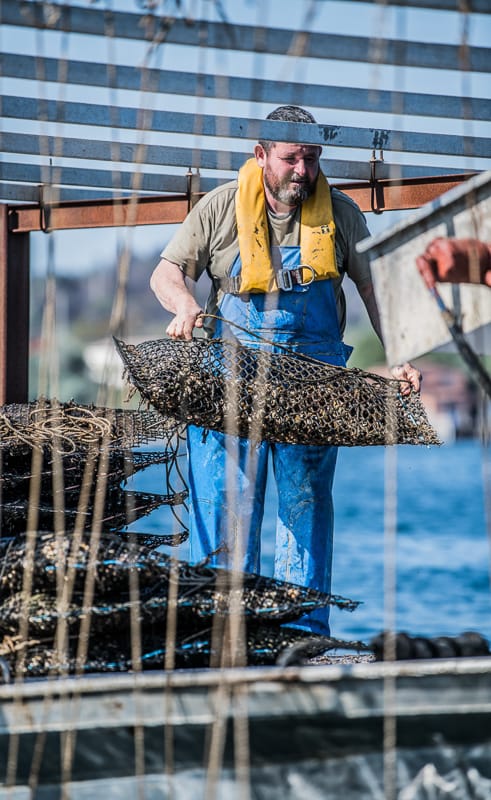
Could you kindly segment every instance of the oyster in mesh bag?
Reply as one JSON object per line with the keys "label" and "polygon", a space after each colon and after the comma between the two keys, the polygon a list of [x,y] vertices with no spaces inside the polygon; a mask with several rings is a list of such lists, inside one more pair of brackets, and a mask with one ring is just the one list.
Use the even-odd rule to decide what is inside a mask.
{"label": "oyster in mesh bag", "polygon": [[302,354],[274,353],[260,347],[245,347],[235,340],[197,339],[189,341],[162,339],[131,345],[115,339],[128,379],[153,408],[180,421],[257,440],[299,444],[318,445],[440,444],[437,434],[430,424],[419,396],[413,392],[407,397],[400,393],[400,382],[360,370],[330,365]]}
{"label": "oyster in mesh bag", "polygon": [[250,620],[284,622],[296,619],[305,613],[331,604],[352,611],[358,604],[354,601],[252,573],[235,573],[220,567],[174,560],[164,554],[137,543],[125,542],[117,535],[103,533],[98,539],[87,535],[77,541],[72,537],[40,532],[33,543],[25,537],[0,541],[0,604],[1,611],[0,630],[10,620],[14,620],[4,632],[11,633],[21,614],[18,593],[22,591],[25,569],[32,574],[32,596],[29,600],[29,607],[46,622],[51,619],[54,606],[42,608],[42,598],[58,595],[59,586],[68,583],[71,587],[71,599],[78,602],[84,598],[87,582],[92,582],[92,606],[105,605],[111,599],[117,614],[130,613],[131,604],[130,577],[137,579],[139,612],[141,619],[151,623],[164,621],[168,606],[169,586],[177,584],[175,604],[182,621],[228,614],[238,609]]}

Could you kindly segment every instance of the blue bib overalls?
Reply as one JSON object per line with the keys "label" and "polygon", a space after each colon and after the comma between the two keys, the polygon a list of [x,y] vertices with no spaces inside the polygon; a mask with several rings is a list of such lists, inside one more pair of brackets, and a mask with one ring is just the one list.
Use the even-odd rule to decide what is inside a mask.
{"label": "blue bib overalls", "polygon": [[[189,425],[188,442],[190,504],[190,557],[196,563],[224,544],[224,549],[212,562],[251,572],[260,572],[260,537],[266,486],[268,458],[270,453],[278,495],[274,574],[276,578],[330,593],[333,531],[332,485],[337,454],[336,447],[295,445],[265,442],[253,443],[246,439]],[[294,285],[291,290],[245,295],[225,294],[219,306],[220,316],[241,326],[245,331],[219,321],[215,334],[218,338],[234,336],[246,345],[283,353],[285,345],[289,351],[304,353],[328,363],[344,366],[351,351],[341,340],[332,280],[326,279],[312,282],[307,286]],[[300,264],[300,247],[272,247],[272,259],[276,269],[293,269]],[[325,634],[329,634],[328,609],[302,617],[297,627]],[[231,276],[239,274],[242,266],[238,255],[231,269]],[[283,348],[261,342],[254,334],[259,334]]]}

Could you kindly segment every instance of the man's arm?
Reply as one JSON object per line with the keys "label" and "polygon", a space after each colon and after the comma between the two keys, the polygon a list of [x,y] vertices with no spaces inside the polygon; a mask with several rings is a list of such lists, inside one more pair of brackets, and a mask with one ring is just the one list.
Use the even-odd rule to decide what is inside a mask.
{"label": "man's arm", "polygon": [[[391,368],[392,376],[398,380],[403,381],[401,384],[401,394],[406,395],[410,393],[412,388],[416,393],[420,391],[422,377],[420,372],[408,362]],[[372,283],[359,288],[359,292],[367,311],[371,324],[383,345],[383,339],[381,330],[380,319],[375,296]]]}
{"label": "man's arm", "polygon": [[150,287],[163,307],[175,315],[173,319],[167,327],[166,332],[170,338],[191,340],[194,327],[202,327],[203,321],[199,316],[204,312],[196,301],[192,294],[186,286],[184,274],[178,265],[162,258],[150,278]]}
{"label": "man's arm", "polygon": [[[370,236],[364,216],[356,204],[340,192],[332,188],[333,210],[343,224],[339,226],[341,235],[340,240],[344,252],[343,264],[347,274],[356,284],[359,294],[366,308],[372,326],[383,346],[383,339],[378,309],[372,283],[370,279],[370,265],[368,255],[357,251],[355,244]],[[393,377],[401,381],[401,394],[408,395],[413,390],[419,393],[421,380],[421,373],[409,363],[405,363],[392,368],[391,372]],[[344,236],[343,231],[346,224]]]}

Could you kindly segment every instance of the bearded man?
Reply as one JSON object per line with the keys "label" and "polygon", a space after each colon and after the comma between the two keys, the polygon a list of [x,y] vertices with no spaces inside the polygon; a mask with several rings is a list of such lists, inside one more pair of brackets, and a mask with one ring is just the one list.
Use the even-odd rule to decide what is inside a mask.
{"label": "bearded man", "polygon": [[[164,251],[151,279],[151,287],[160,303],[175,315],[166,331],[174,339],[190,339],[195,328],[205,327],[208,336],[237,338],[246,345],[282,352],[302,353],[328,363],[345,366],[352,349],[343,342],[347,303],[341,286],[345,274],[354,281],[376,333],[381,334],[367,256],[356,253],[356,243],[370,235],[359,207],[346,195],[329,185],[320,168],[321,146],[259,140],[252,157],[242,166],[237,179],[212,190],[196,204]],[[329,593],[331,589],[333,530],[332,486],[338,448],[259,442],[189,425],[187,434],[190,500],[190,557],[194,563],[219,550],[212,562],[260,573],[261,533],[268,468],[270,459],[278,493],[274,577]],[[213,329],[184,279],[197,280],[205,270],[213,282],[205,312],[221,318]],[[330,635],[328,609],[304,615],[294,626],[315,633]],[[310,112],[295,106],[280,106],[267,119],[316,124]],[[408,363],[394,369],[393,375],[408,382],[401,384],[401,391],[419,390],[420,373]]]}

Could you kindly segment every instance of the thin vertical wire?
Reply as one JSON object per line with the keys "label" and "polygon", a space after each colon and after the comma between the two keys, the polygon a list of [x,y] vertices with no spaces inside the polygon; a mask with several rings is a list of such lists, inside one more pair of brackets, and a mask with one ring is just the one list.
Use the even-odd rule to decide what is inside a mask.
{"label": "thin vertical wire", "polygon": [[[47,293],[48,301],[44,324],[48,346],[46,347],[47,363],[40,365],[40,379],[41,393],[58,395],[58,359],[52,356],[56,351],[55,343],[56,339],[56,285],[54,265],[54,258],[50,258],[48,266]],[[58,524],[57,520],[63,520],[63,508],[59,507],[63,500],[63,472],[60,452],[55,440],[53,451],[53,488],[55,523],[55,531],[59,547],[64,534],[64,528]],[[70,779],[76,739],[76,727],[74,723],[73,730],[64,733],[61,737],[61,777],[63,798],[67,797],[67,785]],[[107,472],[103,465],[104,456],[102,456],[97,485],[99,491],[94,512],[95,529],[99,530],[102,516],[105,496],[105,479]],[[63,103],[59,100],[57,116],[57,135],[55,139],[55,156],[63,153],[62,136],[58,133],[63,115]],[[42,742],[39,740],[35,759],[31,769],[30,786],[35,787],[42,754]],[[86,631],[83,630],[79,641],[79,664],[85,662],[86,652],[80,645],[88,643],[90,620],[90,614],[86,615]],[[67,60],[66,56],[58,61],[58,87],[61,96],[66,83],[66,70]],[[62,629],[57,631],[56,647],[61,665],[66,651],[66,633]],[[61,567],[57,572],[58,581],[57,602],[60,609],[67,603],[67,597],[63,592],[64,584]],[[48,194],[49,202],[55,202],[59,191],[53,191],[53,182],[56,182],[55,169],[52,169],[50,160]],[[87,499],[93,473],[85,472],[81,496]],[[75,527],[80,522],[80,531],[83,527],[84,511],[80,505]],[[54,247],[53,234],[49,236],[49,254]],[[43,86],[45,78],[44,73],[40,76],[40,85]],[[43,39],[39,33],[39,48],[42,49]],[[65,51],[68,39],[64,35],[63,40]],[[76,703],[72,708],[72,713],[76,713]],[[92,544],[97,541],[97,537],[93,537]],[[79,538],[75,535],[73,544]],[[46,137],[47,147],[50,140]],[[42,391],[45,385],[47,392]]]}
{"label": "thin vertical wire", "polygon": [[[470,99],[471,95],[470,76],[471,71],[469,41],[470,12],[471,10],[469,0],[459,0],[458,4],[460,15],[460,38],[459,55],[461,86],[461,95],[464,99],[463,111],[464,135],[463,133],[464,153],[470,161],[468,166],[472,169],[472,161],[474,154],[472,149],[473,127]],[[481,470],[483,483],[485,523],[489,549],[488,571],[489,575],[489,584],[491,589],[491,459],[490,444],[489,399],[479,385],[477,389],[479,416],[481,452]],[[483,239],[483,223],[482,214],[478,213],[477,204],[474,196],[471,192],[467,199],[467,206],[471,219],[471,236],[478,239]],[[478,333],[481,343],[479,350],[483,353],[488,352],[486,345],[487,329],[485,328]],[[470,264],[471,275],[473,267],[478,272],[478,265]]]}
{"label": "thin vertical wire", "polygon": [[[113,182],[116,186],[116,196],[113,204],[115,224],[120,226],[125,220],[125,235],[118,252],[116,286],[108,328],[109,336],[123,336],[126,317],[127,295],[134,228],[136,223],[146,152],[146,135],[152,128],[152,119],[153,111],[147,102],[156,91],[158,78],[151,68],[152,60],[161,53],[161,47],[173,23],[173,19],[149,13],[141,16],[141,24],[145,27],[147,44],[140,69],[141,80],[136,130],[138,135],[135,147],[134,165],[131,181],[131,195],[126,206],[117,200],[120,189],[120,175],[118,169],[113,168]],[[115,87],[116,74],[112,60],[114,56],[114,50],[111,45],[115,34],[113,25],[112,6],[111,0],[106,0],[105,24],[108,47],[108,69],[109,83],[113,100],[111,106],[117,109],[117,95]],[[97,402],[102,405],[109,404],[106,381],[100,384]],[[112,139],[112,155],[113,163],[119,159],[120,147],[119,139]],[[108,347],[107,362],[111,352]],[[155,85],[151,80],[155,74]]]}
{"label": "thin vertical wire", "polygon": [[[396,560],[397,525],[397,448],[393,446],[385,447],[384,497],[384,661],[394,662],[396,658],[395,644],[397,583]],[[397,750],[396,678],[391,675],[385,675],[383,683],[383,779],[385,800],[397,800]]]}
{"label": "thin vertical wire", "polygon": [[[107,467],[107,448],[102,447],[97,484],[91,543],[91,559],[95,558],[101,530],[101,525],[106,489]],[[46,349],[47,354],[52,353],[56,327],[55,307],[56,299],[56,284],[54,274],[53,259],[50,258],[48,270],[46,311],[43,328],[48,345]],[[90,625],[90,611],[93,600],[93,585],[90,580],[91,570],[85,587],[84,602],[86,613],[80,634],[77,658],[78,669],[82,669],[86,659]],[[76,729],[75,724],[73,730],[62,737],[62,774],[63,796],[66,796],[66,785],[70,778],[76,737]],[[40,362],[40,386],[53,387],[57,382],[57,372],[53,371],[57,360],[48,357]],[[142,773],[144,760],[142,726],[135,727],[135,759],[137,775]],[[141,648],[137,631],[139,621],[132,618],[132,661],[137,670],[141,662]],[[37,744],[35,761],[31,771],[30,786],[35,786],[42,753],[42,742],[40,738]],[[139,596],[136,575],[130,575],[130,594],[132,599]],[[125,284],[117,297],[121,318],[124,307],[121,298],[125,288]],[[28,579],[33,570],[25,570],[25,584],[29,586]],[[49,242],[50,256],[54,246],[52,235]],[[124,282],[120,276],[126,272],[120,270],[119,289]],[[55,497],[62,497],[55,486],[54,491]],[[49,176],[52,181],[53,172],[50,162]],[[63,640],[63,635],[60,631],[58,647]],[[55,507],[55,519],[60,516]],[[65,79],[60,75],[60,85]],[[76,703],[71,710],[76,713]],[[30,508],[37,508],[38,502]],[[30,529],[37,527],[31,523]],[[87,488],[90,483],[83,483]],[[42,36],[39,43],[42,47]],[[47,195],[52,199],[54,194]],[[114,314],[111,321],[114,323]],[[55,140],[61,141],[61,137]],[[9,763],[13,764],[12,758]]]}
{"label": "thin vertical wire", "polygon": [[483,392],[480,393],[481,405],[480,414],[482,422],[481,425],[481,438],[482,474],[484,494],[484,503],[485,523],[486,527],[489,551],[489,584],[491,590],[491,442],[489,412],[490,408],[488,399]]}
{"label": "thin vertical wire", "polygon": [[472,170],[472,160],[474,155],[472,145],[472,119],[471,106],[470,73],[471,69],[469,40],[470,10],[468,0],[458,0],[459,19],[460,23],[459,64],[459,70],[461,86],[461,96],[463,99],[463,120],[464,124],[463,141],[463,147],[465,156],[471,160],[468,168]]}
{"label": "thin vertical wire", "polygon": [[[242,687],[232,694],[227,687],[221,686],[215,696],[217,715],[211,733],[207,778],[206,800],[212,800],[217,790],[218,774],[223,756],[226,712],[230,709],[234,719],[235,772],[241,797],[247,800],[251,793],[249,727],[246,711],[247,707],[247,687]],[[222,665],[238,666],[246,656],[246,626],[240,604],[243,580],[242,576],[244,549],[247,545],[248,530],[242,530],[243,525],[233,510],[239,507],[240,498],[236,497],[237,487],[229,474],[227,486],[227,518],[229,547],[232,551],[231,565],[233,570],[229,588],[231,601],[229,615],[224,625]],[[244,474],[250,485],[255,486],[259,454],[253,442],[259,441],[266,405],[266,398],[261,382],[259,371],[253,388],[254,426],[249,432],[249,452],[244,468]],[[307,47],[309,35],[304,32],[293,37],[292,46],[288,54],[297,67]],[[229,395],[227,399],[232,415],[237,414],[238,400],[236,388],[238,381],[232,380],[227,388]],[[311,23],[314,17],[315,5],[312,1],[307,10],[305,28]],[[265,300],[270,311],[277,306],[277,296],[272,295]],[[258,28],[255,39],[261,51],[262,28]],[[239,446],[237,437],[229,443],[230,449]],[[231,419],[227,422],[230,430],[234,429],[235,420]],[[226,648],[230,652],[227,658]]]}
{"label": "thin vertical wire", "polygon": [[[55,399],[59,394],[59,364],[56,343],[57,336],[55,258],[54,254],[55,242],[53,233],[48,231],[48,261],[45,308],[43,313],[41,358],[39,372],[39,393],[42,398],[52,396],[49,407],[44,407],[41,400],[41,420],[59,402]],[[64,478],[60,439],[53,430],[52,465],[52,487],[54,527],[56,547],[60,557],[56,575],[56,598],[58,613],[62,611],[62,598],[65,575],[61,565],[61,558],[65,533],[64,514]],[[34,450],[31,474],[27,535],[32,544],[33,555],[37,534],[37,522],[41,491],[41,473],[43,466],[43,449]],[[37,787],[43,755],[46,735],[43,731],[36,735],[28,782],[32,792]],[[32,564],[28,571],[25,601],[27,603],[32,593]],[[22,639],[27,638],[28,628],[28,612],[26,607],[24,627],[20,632]],[[46,716],[52,703],[52,698],[46,698],[43,712]],[[59,648],[59,661],[63,664],[63,656],[66,651]]]}
{"label": "thin vertical wire", "polygon": [[250,732],[248,712],[248,702],[249,690],[248,685],[245,683],[236,685],[233,689],[233,700],[234,750],[236,781],[238,785],[236,793],[237,800],[250,800],[251,796],[251,775],[250,752]]}
{"label": "thin vertical wire", "polygon": [[[129,237],[126,237],[126,246],[118,248],[116,285],[115,294],[108,326],[110,334],[122,336],[123,331],[124,317],[126,308],[127,286],[129,277],[130,249]],[[133,670],[138,674],[141,670],[141,638],[139,616],[139,583],[137,570],[129,570],[130,628],[130,657]],[[104,37],[107,53],[107,70],[110,93],[110,105],[113,117],[117,114],[117,93],[115,87],[116,71],[114,39],[115,35],[111,0],[106,0],[104,11]],[[138,781],[137,786],[137,796],[142,799],[143,789],[139,779],[144,771],[144,742],[143,729],[139,712],[141,701],[139,692],[134,691],[136,721],[133,732],[134,742],[135,777]],[[97,533],[97,546],[100,535],[100,523],[106,491],[106,486],[100,472],[101,468],[105,471],[108,465],[101,456],[95,503],[100,498],[101,502],[94,507],[94,516],[95,528],[92,532],[92,539]],[[114,193],[113,206],[114,220],[117,226],[122,225],[124,221],[124,208],[122,203],[118,202],[121,186],[119,170],[113,167],[112,174]],[[98,392],[98,404],[110,405],[114,399],[114,390],[107,382],[107,376],[103,376]],[[114,117],[111,136],[111,153],[113,166],[120,158],[120,149],[118,121]],[[86,582],[87,600],[84,595],[84,606],[91,606],[93,601],[93,587],[88,587]],[[79,645],[84,643],[81,628]],[[84,661],[87,655],[86,649],[81,655]],[[86,635],[88,644],[89,630],[88,625]],[[90,613],[87,617],[90,625]],[[102,477],[102,485],[98,480]],[[93,555],[97,554],[96,547]],[[96,514],[96,509],[101,512]]]}
{"label": "thin vertical wire", "polygon": [[[384,623],[384,661],[394,662],[396,657],[396,641],[397,571],[396,549],[397,545],[397,448],[388,444],[397,440],[396,395],[391,392],[386,399],[386,444],[384,456],[384,538],[383,545],[384,605],[383,609]],[[397,800],[397,738],[396,677],[386,674],[383,681],[383,788],[385,800]],[[387,47],[387,40],[378,33],[371,40],[369,60],[373,67],[372,83],[378,83],[380,65],[384,63]],[[377,0],[377,14],[375,22],[378,32],[386,27],[388,5],[387,0]],[[401,114],[403,102],[403,93],[399,81],[392,93],[392,109],[394,114]]]}
{"label": "thin vertical wire", "polygon": [[[151,70],[152,60],[162,56],[162,46],[174,22],[173,18],[148,14],[141,19],[146,28],[148,42],[140,70],[141,74],[140,101],[137,126],[139,135],[135,158],[136,166],[132,180],[132,191],[127,217],[128,235],[125,249],[121,254],[118,264],[118,292],[113,308],[110,324],[110,331],[114,334],[119,332],[124,319],[126,287],[129,275],[129,260],[131,249],[131,237],[136,220],[136,216],[146,151],[146,135],[152,128],[153,111],[148,102],[158,85],[158,76]],[[175,654],[177,622],[178,562],[173,558],[170,568],[167,603],[164,668],[169,671],[175,668]],[[174,771],[174,731],[171,723],[173,703],[173,690],[169,683],[164,691],[164,760],[165,772],[168,779],[168,793],[169,800],[174,796],[174,784],[172,778]],[[140,751],[141,762],[139,771],[144,772],[144,739],[142,735]],[[151,83],[153,74],[155,83]],[[143,732],[143,723],[139,726]]]}
{"label": "thin vertical wire", "polygon": [[222,768],[226,734],[226,725],[228,713],[230,706],[230,689],[224,682],[220,681],[215,689],[211,690],[211,704],[214,710],[215,718],[210,730],[209,749],[206,770],[206,777],[204,793],[204,800],[215,800],[217,796],[220,772]]}
{"label": "thin vertical wire", "polygon": [[[125,319],[132,236],[136,218],[146,152],[146,135],[152,128],[153,111],[149,105],[149,101],[158,86],[151,83],[153,74],[158,82],[156,71],[151,70],[152,60],[163,53],[161,45],[165,42],[167,34],[174,22],[173,18],[148,13],[140,18],[146,30],[148,42],[140,69],[141,73],[140,101],[137,126],[138,138],[135,154],[135,167],[132,178],[132,192],[127,209],[126,224],[127,234],[124,248],[119,252],[118,265],[117,287],[109,324],[110,334],[121,335]],[[168,609],[166,621],[165,656],[164,665],[167,670],[174,669],[175,657],[175,642],[177,626],[177,606],[178,576],[177,562],[173,560],[169,580]],[[173,791],[172,775],[174,770],[174,756],[173,731],[170,721],[172,706],[171,686],[166,689],[164,703],[166,714],[164,729],[164,760],[166,773],[169,779],[169,792]],[[135,729],[135,749],[136,777],[142,778],[144,774],[144,723],[139,712]],[[131,619],[132,658],[133,668],[138,672],[141,668],[141,634],[138,615],[136,610]],[[133,608],[138,609],[139,589],[136,572],[130,582],[130,598]],[[141,707],[140,693],[135,688],[135,703],[138,709]],[[138,794],[143,796],[144,790],[143,781],[138,781]],[[149,7],[149,11],[156,9]]]}
{"label": "thin vertical wire", "polygon": [[[42,322],[38,388],[40,396],[49,396],[50,390],[58,392],[59,363],[56,345],[56,288],[55,265],[55,244],[53,234],[48,234],[46,290]],[[20,641],[28,642],[28,609],[32,591],[35,546],[37,535],[41,489],[41,476],[43,464],[43,452],[41,448],[34,448],[32,456],[27,518],[26,523],[26,554],[22,585],[22,595],[19,633]],[[59,461],[55,461],[53,472],[54,521],[58,540],[62,532],[63,521],[62,496],[59,492],[63,485],[59,469]],[[19,734],[9,736],[7,763],[7,785],[14,783],[17,769],[19,753]],[[36,51],[37,89],[39,94],[41,110],[45,101],[44,92],[44,72],[41,66],[42,60],[39,55],[43,53],[43,37],[38,28],[36,34]],[[50,201],[54,196],[52,162],[50,158],[49,165],[45,163],[42,167]],[[16,662],[16,682],[22,683],[24,674],[25,652],[21,649]],[[49,136],[43,134],[44,118],[41,113],[41,131],[40,138],[41,150],[49,151]],[[56,15],[57,11],[51,8],[47,9],[43,6],[44,19],[49,23],[49,13]],[[43,737],[37,737],[34,751],[42,749]],[[33,778],[31,769],[31,783]]]}
{"label": "thin vertical wire", "polygon": [[[246,626],[243,611],[243,569],[245,550],[249,533],[246,523],[237,512],[240,505],[239,489],[228,469],[225,474],[226,488],[226,500],[225,522],[227,537],[227,571],[221,571],[217,576],[217,590],[226,592],[229,599],[227,616],[215,615],[212,626],[210,665],[220,668],[243,666],[246,662]],[[227,732],[227,717],[231,714],[233,722],[235,786],[239,796],[245,800],[250,799],[249,748],[249,727],[247,717],[237,702],[236,693],[221,681],[216,689],[211,691],[211,701],[215,710],[215,718],[210,728],[206,760],[205,800],[213,800],[217,795]],[[239,440],[233,434],[239,399],[237,393],[238,375],[233,374],[227,386],[227,404],[230,409],[230,418],[224,422],[229,433],[226,443],[227,458],[239,462],[238,454]],[[252,447],[243,467],[244,477],[254,485],[257,471],[257,451]],[[204,74],[206,66],[207,43],[204,39],[205,23],[201,31],[200,44],[200,74]],[[231,154],[224,151],[220,158],[220,167],[230,169]],[[221,4],[217,9],[223,21],[228,22]],[[233,50],[233,28],[229,26],[231,41],[230,45]],[[194,131],[197,138],[201,132],[199,125]],[[195,163],[199,165],[199,153],[195,153]],[[196,148],[200,139],[196,138]]]}
{"label": "thin vertical wire", "polygon": [[[245,540],[248,534],[240,515],[236,511],[239,507],[240,499],[232,471],[226,470],[225,481],[226,508],[225,513],[227,570],[220,570],[216,577],[216,589],[228,595],[228,612],[226,618],[219,614],[214,615],[212,624],[210,666],[220,669],[219,682],[215,689],[210,689],[210,700],[215,712],[214,719],[208,732],[208,743],[206,755],[206,776],[204,792],[204,800],[214,800],[217,795],[226,739],[228,714],[233,712],[231,689],[220,679],[223,669],[242,663],[245,641],[245,633],[241,599],[243,590],[243,579],[242,574]],[[205,21],[200,27],[199,50],[199,72],[196,121],[194,131],[195,140],[193,159],[196,165],[200,165],[199,145],[202,129],[200,110],[203,106],[203,94],[199,88],[205,72],[208,53],[208,43],[206,39],[207,26]],[[232,435],[234,420],[238,403],[236,375],[232,375],[227,388],[227,402],[232,414],[224,423],[228,432],[225,444],[227,460],[239,462],[239,440]],[[229,166],[229,155],[224,153],[222,160]],[[204,2],[201,9],[201,18],[205,20]],[[217,12],[224,14],[221,6]]]}

